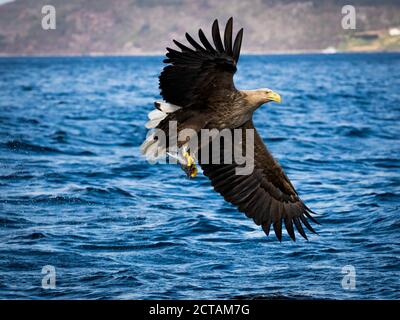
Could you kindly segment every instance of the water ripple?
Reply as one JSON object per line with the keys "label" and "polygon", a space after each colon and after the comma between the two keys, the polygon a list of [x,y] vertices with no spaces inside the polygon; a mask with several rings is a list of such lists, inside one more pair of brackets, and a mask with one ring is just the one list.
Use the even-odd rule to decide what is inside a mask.
{"label": "water ripple", "polygon": [[[297,239],[293,244],[285,232],[282,243],[264,235],[261,229],[212,191],[209,181],[201,175],[193,181],[186,179],[179,168],[166,165],[150,166],[140,155],[139,146],[146,135],[144,124],[155,99],[159,99],[157,76],[162,66],[162,57],[46,58],[0,59],[0,213],[0,294],[1,298],[34,299],[172,299],[215,298],[266,299],[399,299],[400,244],[400,125],[400,54],[395,54],[242,56],[235,80],[239,88],[271,87],[284,97],[282,106],[266,105],[255,112],[255,124],[274,156],[279,159],[300,195],[320,216],[319,235],[310,235],[309,240]],[[50,291],[41,289],[42,269],[46,265],[54,265],[57,271],[57,289]],[[342,269],[347,264],[356,268],[357,286],[354,291],[341,288]],[[376,72],[389,67],[391,72]]]}

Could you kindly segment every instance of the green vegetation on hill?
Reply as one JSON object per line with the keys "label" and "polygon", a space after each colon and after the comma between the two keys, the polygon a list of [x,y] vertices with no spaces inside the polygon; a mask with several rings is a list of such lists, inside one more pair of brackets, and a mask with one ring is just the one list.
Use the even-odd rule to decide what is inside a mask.
{"label": "green vegetation on hill", "polygon": [[400,35],[392,36],[388,33],[388,30],[383,30],[373,31],[361,33],[354,33],[344,37],[343,41],[339,44],[338,49],[344,51],[400,51]]}

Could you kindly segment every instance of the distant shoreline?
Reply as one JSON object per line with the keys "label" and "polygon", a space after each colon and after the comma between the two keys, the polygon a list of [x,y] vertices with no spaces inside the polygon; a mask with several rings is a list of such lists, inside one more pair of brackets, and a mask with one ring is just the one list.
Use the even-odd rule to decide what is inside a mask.
{"label": "distant shoreline", "polygon": [[[101,57],[152,57],[150,56],[159,57],[164,57],[166,52],[150,52],[148,53],[135,53],[131,54],[117,53],[100,53],[78,54],[35,54],[31,55],[19,54],[4,54],[0,53],[0,58],[22,58],[26,57],[39,58],[71,58],[78,57],[76,58],[85,57],[92,58]],[[400,51],[339,51],[332,53],[327,53],[320,50],[300,51],[289,51],[275,52],[277,51],[269,52],[243,52],[242,55],[245,56],[257,56],[292,55],[330,55],[353,54],[400,54]]]}

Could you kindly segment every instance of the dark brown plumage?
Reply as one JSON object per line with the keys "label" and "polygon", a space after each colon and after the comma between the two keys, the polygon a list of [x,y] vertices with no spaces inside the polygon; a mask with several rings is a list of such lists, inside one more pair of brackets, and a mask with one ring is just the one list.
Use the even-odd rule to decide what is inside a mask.
{"label": "dark brown plumage", "polygon": [[255,129],[252,120],[253,112],[264,103],[277,100],[278,95],[267,89],[261,89],[253,91],[236,90],[233,80],[239,58],[242,41],[243,29],[239,30],[233,42],[232,35],[232,17],[226,24],[223,40],[221,38],[217,19],[212,26],[213,46],[207,39],[202,30],[199,30],[200,44],[187,33],[186,38],[192,48],[173,40],[179,50],[168,48],[164,62],[168,64],[160,74],[160,90],[165,101],[182,108],[170,114],[157,126],[166,132],[169,120],[177,120],[179,129],[191,128],[197,131],[204,128],[229,129],[243,129],[243,150],[245,150],[245,129],[254,129],[255,135],[254,157],[255,169],[250,175],[236,175],[235,170],[238,165],[234,162],[230,164],[207,164],[199,162],[206,176],[210,179],[214,189],[222,195],[224,199],[237,207],[239,211],[243,212],[265,231],[268,236],[271,225],[278,239],[282,240],[282,223],[291,237],[295,241],[295,228],[303,237],[307,239],[303,226],[315,233],[307,219],[315,220],[311,215],[311,211],[301,200],[292,184],[277,161],[273,158]]}

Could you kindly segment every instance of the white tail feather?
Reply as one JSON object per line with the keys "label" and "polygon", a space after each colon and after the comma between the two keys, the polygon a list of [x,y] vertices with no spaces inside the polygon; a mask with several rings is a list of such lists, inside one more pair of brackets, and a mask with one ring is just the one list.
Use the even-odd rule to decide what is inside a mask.
{"label": "white tail feather", "polygon": [[140,148],[141,152],[145,157],[146,159],[150,161],[154,161],[162,156],[166,156],[166,150],[165,146],[160,145],[159,141],[155,139],[155,134],[153,133],[152,132],[142,144]]}
{"label": "white tail feather", "polygon": [[152,144],[146,149],[146,151],[145,155],[148,160],[153,161],[157,159],[158,151],[158,144],[156,143]]}
{"label": "white tail feather", "polygon": [[148,113],[148,118],[151,120],[160,119],[161,117],[161,119],[165,118],[167,114],[157,109],[155,109]]}
{"label": "white tail feather", "polygon": [[158,125],[163,119],[153,119],[155,120],[151,120],[146,123],[145,126],[147,129],[151,129],[157,127]]}
{"label": "white tail feather", "polygon": [[160,101],[156,101],[155,104],[156,109],[148,113],[148,116],[149,120],[146,124],[145,127],[149,129],[151,129],[157,127],[161,121],[165,119],[169,113],[172,113],[180,109],[180,107],[172,104]]}
{"label": "white tail feather", "polygon": [[151,145],[157,141],[154,138],[155,136],[153,132],[152,134],[150,134],[142,144],[140,147],[141,153],[144,154],[146,153],[147,148]]}
{"label": "white tail feather", "polygon": [[178,110],[182,108],[176,105],[161,101],[156,101],[155,103],[155,107],[159,110],[163,112],[168,114],[169,113],[173,113]]}
{"label": "white tail feather", "polygon": [[[173,113],[182,108],[180,107],[166,102],[160,101],[155,101],[155,109],[148,113],[149,120],[146,124],[145,127],[149,129],[156,128],[160,123],[160,122],[166,118],[168,114]],[[149,161],[153,161],[162,156],[166,156],[166,150],[165,146],[161,146],[158,140],[155,139],[154,133],[151,133],[142,144],[140,148],[141,152]]]}

